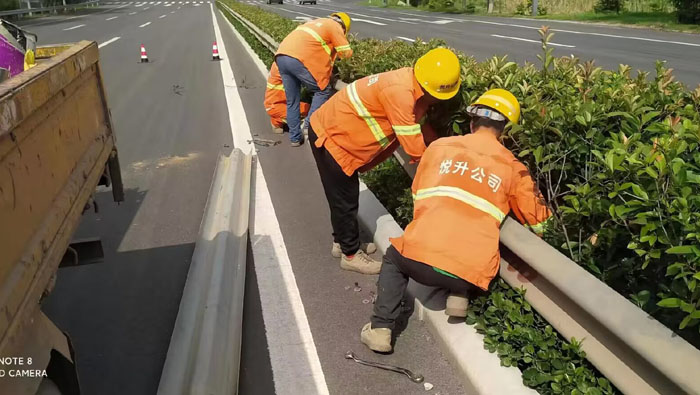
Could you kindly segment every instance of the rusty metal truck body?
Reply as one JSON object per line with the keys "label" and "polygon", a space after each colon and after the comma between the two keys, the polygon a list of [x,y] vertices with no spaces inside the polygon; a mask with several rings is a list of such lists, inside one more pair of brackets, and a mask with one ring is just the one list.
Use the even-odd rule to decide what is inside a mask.
{"label": "rusty metal truck body", "polygon": [[0,377],[0,394],[34,394],[47,377],[65,394],[79,391],[73,353],[68,339],[40,309],[42,298],[50,292],[59,266],[70,244],[83,212],[99,185],[111,186],[115,201],[124,200],[113,129],[100,69],[98,48],[95,42],[82,41],[74,44],[37,48],[38,65],[0,84],[0,359],[0,369],[5,377]]}

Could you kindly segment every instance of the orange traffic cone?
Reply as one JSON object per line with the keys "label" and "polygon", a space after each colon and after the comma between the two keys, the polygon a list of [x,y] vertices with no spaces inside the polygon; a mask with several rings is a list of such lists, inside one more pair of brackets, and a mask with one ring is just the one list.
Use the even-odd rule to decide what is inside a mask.
{"label": "orange traffic cone", "polygon": [[220,55],[219,57],[218,47],[216,42],[214,42],[213,45],[212,49],[213,53],[212,56],[213,60],[221,60]]}
{"label": "orange traffic cone", "polygon": [[141,45],[140,50],[140,60],[143,64],[145,62],[149,62],[145,47],[142,43]]}

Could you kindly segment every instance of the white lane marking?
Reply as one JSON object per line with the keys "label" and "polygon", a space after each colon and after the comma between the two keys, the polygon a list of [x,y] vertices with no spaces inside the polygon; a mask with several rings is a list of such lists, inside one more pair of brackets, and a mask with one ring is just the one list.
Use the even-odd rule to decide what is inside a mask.
{"label": "white lane marking", "polygon": [[164,14],[164,15],[159,16],[159,19],[165,18],[167,15]]}
{"label": "white lane marking", "polygon": [[67,31],[77,29],[81,27],[84,27],[85,25],[86,24],[81,24],[79,25],[73,26],[68,28],[62,29],[65,31]]}
{"label": "white lane marking", "polygon": [[134,7],[140,7],[144,5],[145,4],[138,4]]}
{"label": "white lane marking", "polygon": [[135,15],[136,13],[137,12],[132,12],[127,15]]}
{"label": "white lane marking", "polygon": [[166,6],[164,7],[169,7],[173,5],[169,3],[164,5]]}
{"label": "white lane marking", "polygon": [[[252,202],[251,226],[249,235],[252,248],[255,271],[257,277],[266,336],[276,393],[281,395],[301,393],[306,394],[329,394],[328,388],[288,254],[261,166],[256,159],[255,166],[254,202]],[[220,43],[219,52],[224,61],[220,62],[225,94],[229,112],[229,120],[234,142],[234,147],[246,149],[254,153],[250,129],[235,82],[235,78],[226,54],[226,50],[212,5],[210,5],[213,20],[216,40]],[[262,78],[266,78],[267,71],[262,63],[240,35],[231,25],[227,24],[252,59],[256,60]]]}
{"label": "white lane marking", "polygon": [[290,10],[282,8],[279,8],[279,10],[295,14],[297,14],[308,17],[312,19],[316,19],[320,17],[309,14],[301,12],[295,11]]}
{"label": "white lane marking", "polygon": [[310,17],[302,16],[298,16],[293,19],[303,22],[307,22],[312,20],[312,18]]}
{"label": "white lane marking", "polygon": [[110,44],[120,39],[120,37],[115,37],[113,38],[108,40],[98,45],[98,48],[101,48]]}
{"label": "white lane marking", "polygon": [[384,26],[386,26],[386,24],[384,23],[374,21],[366,19],[355,18],[351,19],[354,21],[367,23],[375,25]]}
{"label": "white lane marking", "polygon": [[147,22],[139,26],[139,28],[141,28],[147,26],[151,24],[150,20],[149,22]]}
{"label": "white lane marking", "polygon": [[110,21],[111,20],[119,18],[117,17],[119,16],[116,16],[108,18],[107,17],[106,21]]}
{"label": "white lane marking", "polygon": [[[629,36],[604,33],[578,31],[562,29],[550,28],[550,31],[563,33],[583,35],[589,35],[593,36],[611,38],[632,40],[649,42],[670,44],[695,47],[700,47],[700,43],[694,43],[681,41],[667,40],[633,36]],[[533,30],[539,30],[540,27],[531,26],[509,23],[496,22],[473,19],[451,18],[444,17],[446,19],[462,22],[467,22],[486,24],[500,26],[505,26]],[[397,12],[398,14],[421,17],[426,17],[425,15],[402,12]]]}
{"label": "white lane marking", "polygon": [[[542,42],[539,40],[535,40],[522,38],[518,37],[506,36],[501,35],[491,34],[492,37],[496,37],[498,38],[514,40],[528,42],[540,44]],[[557,47],[574,48],[576,47],[574,45],[570,45],[554,43],[550,42],[549,45]]]}
{"label": "white lane marking", "polygon": [[396,38],[410,42],[414,42],[417,40],[413,39],[406,37],[400,36],[396,36]]}

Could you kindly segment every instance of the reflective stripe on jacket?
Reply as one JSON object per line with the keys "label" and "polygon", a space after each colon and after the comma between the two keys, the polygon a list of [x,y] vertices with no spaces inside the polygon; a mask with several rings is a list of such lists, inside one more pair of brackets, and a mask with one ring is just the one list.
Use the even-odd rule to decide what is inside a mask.
{"label": "reflective stripe on jacket", "polygon": [[403,236],[390,240],[403,256],[422,262],[455,275],[485,290],[498,271],[500,261],[499,248],[499,227],[511,208],[523,223],[537,227],[550,217],[550,213],[525,166],[492,135],[483,133],[438,139],[427,148],[419,165],[412,187],[414,199],[414,219],[407,227]]}
{"label": "reflective stripe on jacket", "polygon": [[352,56],[352,51],[343,30],[342,26],[337,22],[329,18],[320,18],[303,24],[286,36],[278,48],[276,55],[287,55],[300,61],[313,76],[321,90],[325,89],[330,80],[333,62],[336,55],[345,58]]}
{"label": "reflective stripe on jacket", "polygon": [[318,138],[316,143],[318,147],[325,146],[346,174],[350,176],[358,169],[369,170],[368,164],[379,164],[373,159],[388,156],[386,151],[392,151],[397,148],[396,139],[402,145],[407,153],[415,159],[419,159],[426,148],[419,121],[427,111],[427,105],[417,105],[417,101],[423,96],[423,91],[415,79],[412,68],[404,68],[359,79],[333,96],[311,116],[311,125]]}
{"label": "reflective stripe on jacket", "polygon": [[[286,114],[287,112],[285,92],[282,80],[277,65],[273,61],[267,81],[267,85],[264,97],[264,107],[271,119],[271,123],[276,127],[280,127],[286,123]],[[310,107],[310,103],[300,102],[300,113],[302,117],[307,115]]]}

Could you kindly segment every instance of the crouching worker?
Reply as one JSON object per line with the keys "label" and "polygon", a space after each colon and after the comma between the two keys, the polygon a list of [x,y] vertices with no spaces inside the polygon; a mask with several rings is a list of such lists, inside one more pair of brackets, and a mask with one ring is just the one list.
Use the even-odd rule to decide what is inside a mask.
{"label": "crouching worker", "polygon": [[329,206],[334,239],[333,256],[341,256],[340,268],[367,274],[378,274],[382,263],[373,259],[360,249],[359,226],[357,217],[359,204],[359,184],[358,173],[367,171],[388,158],[400,144],[414,160],[419,160],[427,145],[437,137],[429,124],[420,125],[420,121],[432,105],[451,98],[458,92],[460,80],[460,65],[457,56],[447,48],[435,48],[419,58],[413,68],[403,68],[366,77],[355,81],[333,96],[310,117],[309,140]]}
{"label": "crouching worker", "polygon": [[[287,110],[286,96],[282,80],[277,64],[273,61],[267,81],[267,85],[264,98],[264,103],[265,109],[270,117],[273,130],[274,133],[283,134],[283,128],[286,126]],[[303,119],[309,113],[310,103],[300,102],[300,114]]]}
{"label": "crouching worker", "polygon": [[392,244],[385,255],[378,282],[377,298],[371,320],[361,331],[361,341],[374,351],[385,352],[391,351],[392,328],[400,312],[400,305],[410,278],[425,285],[446,288],[451,292],[447,302],[446,315],[466,318],[468,303],[468,293],[475,289],[487,290],[490,282],[497,274],[500,260],[499,251],[499,227],[511,209],[523,223],[528,224],[536,233],[541,233],[550,213],[526,168],[499,140],[507,122],[518,123],[521,106],[509,91],[494,89],[483,94],[468,110],[471,116],[471,134],[440,139],[432,143],[424,153],[412,185],[414,200],[414,217],[402,236],[391,240]]}

